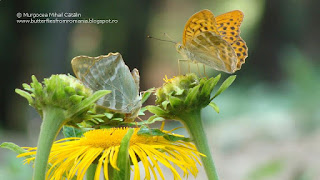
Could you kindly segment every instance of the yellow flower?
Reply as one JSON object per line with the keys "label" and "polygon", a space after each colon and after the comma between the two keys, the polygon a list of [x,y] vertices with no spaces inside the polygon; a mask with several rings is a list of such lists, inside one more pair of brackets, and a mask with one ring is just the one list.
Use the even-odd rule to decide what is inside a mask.
{"label": "yellow flower", "polygon": [[163,77],[163,81],[165,81],[167,83],[172,82],[174,80],[175,76],[172,77],[174,78],[168,78],[166,74],[164,79]]}
{"label": "yellow flower", "polygon": [[[49,159],[49,162],[51,166],[47,173],[47,179],[62,179],[63,175],[69,179],[73,178],[77,173],[77,179],[83,179],[84,176],[89,166],[93,163],[97,163],[97,166],[95,174],[95,180],[99,179],[101,169],[103,169],[105,179],[108,180],[108,165],[118,170],[117,161],[121,140],[126,134],[129,128],[112,128],[110,129],[99,129],[86,132],[83,137],[79,138],[78,137],[66,138],[55,142],[52,147]],[[174,179],[182,179],[175,168],[178,167],[188,176],[190,172],[194,176],[196,176],[198,172],[196,165],[197,161],[200,164],[198,159],[201,154],[196,149],[192,143],[180,140],[176,141],[170,141],[162,136],[152,136],[138,135],[137,133],[141,128],[134,128],[134,132],[131,137],[128,151],[132,163],[134,167],[134,180],[140,180],[140,170],[138,164],[139,158],[145,170],[145,179],[151,179],[150,169],[154,177],[157,177],[156,170],[161,177],[160,178],[165,179],[161,169],[159,163],[170,169],[174,176]],[[28,152],[19,155],[18,157],[22,157],[36,154],[36,148],[26,148]],[[26,159],[26,163],[30,163],[35,157]],[[162,132],[169,133],[167,131]]]}

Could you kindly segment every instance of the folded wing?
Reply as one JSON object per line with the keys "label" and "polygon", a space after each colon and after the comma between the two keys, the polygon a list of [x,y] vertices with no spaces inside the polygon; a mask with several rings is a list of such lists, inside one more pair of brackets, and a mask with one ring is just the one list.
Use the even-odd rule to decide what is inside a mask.
{"label": "folded wing", "polygon": [[95,57],[81,56],[76,57],[71,61],[73,70],[77,77],[79,79],[88,87],[95,91],[100,90],[111,90],[112,92],[98,100],[97,104],[108,108],[121,113],[130,113],[134,110],[141,107],[139,92],[139,74],[135,68],[135,76],[133,77],[129,69],[125,64],[120,53],[110,53],[107,55]]}

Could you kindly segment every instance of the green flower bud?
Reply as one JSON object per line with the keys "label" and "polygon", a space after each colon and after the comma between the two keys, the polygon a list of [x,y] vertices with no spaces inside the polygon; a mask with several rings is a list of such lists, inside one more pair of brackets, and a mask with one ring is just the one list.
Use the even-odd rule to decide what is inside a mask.
{"label": "green flower bud", "polygon": [[26,98],[31,106],[35,108],[39,113],[42,118],[43,116],[44,110],[50,108],[57,108],[63,110],[68,124],[70,125],[74,125],[86,119],[92,118],[88,116],[87,111],[94,107],[94,102],[104,95],[110,91],[98,91],[94,95],[92,90],[83,85],[83,83],[76,78],[70,75],[58,74],[60,75],[53,75],[49,78],[44,79],[43,83],[40,83],[35,76],[32,76],[32,83],[28,84],[23,83],[24,90],[16,89],[16,93]]}
{"label": "green flower bud", "polygon": [[151,112],[155,114],[160,117],[171,119],[181,120],[180,116],[190,112],[199,111],[210,104],[218,112],[218,108],[212,101],[216,97],[229,86],[230,86],[236,76],[232,76],[225,81],[215,95],[211,98],[211,93],[214,88],[220,79],[221,75],[207,79],[206,77],[200,78],[193,74],[182,75],[175,77],[172,79],[166,80],[167,82],[161,87],[157,89],[156,94],[156,106],[148,106],[147,109]]}
{"label": "green flower bud", "polygon": [[32,76],[32,83],[28,84],[23,84],[23,86],[26,91],[21,90],[16,88],[16,93],[17,93],[24,97],[28,100],[29,104],[39,111],[41,116],[43,116],[43,109],[47,106],[51,106],[59,108],[66,110],[80,103],[84,99],[91,95],[92,95],[92,90],[86,87],[77,79],[70,75],[59,74],[61,75],[53,75],[49,78],[44,79],[43,85],[39,82],[35,76]]}

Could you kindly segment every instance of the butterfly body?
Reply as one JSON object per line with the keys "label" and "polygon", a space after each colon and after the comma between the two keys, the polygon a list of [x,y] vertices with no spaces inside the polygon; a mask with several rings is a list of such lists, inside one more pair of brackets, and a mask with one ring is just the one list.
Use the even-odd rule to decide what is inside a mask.
{"label": "butterfly body", "polygon": [[183,34],[183,43],[176,44],[177,51],[187,60],[197,63],[199,62],[209,66],[217,70],[229,73],[234,73],[235,71],[240,69],[247,55],[247,48],[245,43],[240,36],[240,32],[239,28],[243,18],[243,13],[240,11],[234,11],[218,16],[215,18],[211,11],[207,10],[202,10],[191,17],[186,24]]}
{"label": "butterfly body", "polygon": [[141,97],[139,93],[139,73],[137,69],[135,69],[131,72],[124,62],[120,53],[109,53],[108,55],[98,56],[99,57],[79,56],[73,58],[72,62],[72,67],[75,74],[86,86],[90,88],[94,91],[103,90],[111,90],[111,93],[99,99],[96,103],[101,108],[106,108],[115,112],[124,114],[129,121],[136,118],[141,106]]}

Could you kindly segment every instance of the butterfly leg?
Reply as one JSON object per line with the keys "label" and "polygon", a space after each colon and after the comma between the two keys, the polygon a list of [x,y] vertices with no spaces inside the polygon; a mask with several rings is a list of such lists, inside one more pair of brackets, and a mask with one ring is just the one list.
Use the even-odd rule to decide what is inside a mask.
{"label": "butterfly leg", "polygon": [[208,78],[208,77],[206,73],[205,65],[203,64],[204,75]]}
{"label": "butterfly leg", "polygon": [[200,64],[196,63],[199,76],[202,77],[200,70],[199,65]]}
{"label": "butterfly leg", "polygon": [[[139,121],[143,122],[145,120],[141,119],[138,115],[137,119],[138,117]],[[137,122],[135,122],[136,128],[138,128],[139,127]],[[146,125],[149,129],[149,125],[147,124]]]}

